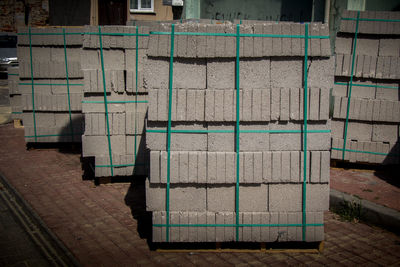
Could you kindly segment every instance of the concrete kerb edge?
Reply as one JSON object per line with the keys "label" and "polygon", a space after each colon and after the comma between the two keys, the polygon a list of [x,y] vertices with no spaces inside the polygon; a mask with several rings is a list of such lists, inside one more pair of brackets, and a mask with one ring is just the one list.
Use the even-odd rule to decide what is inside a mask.
{"label": "concrete kerb edge", "polygon": [[358,198],[355,196],[342,192],[336,190],[331,188],[330,191],[330,210],[334,207],[339,207],[343,201],[353,202],[360,203],[363,214],[362,221],[373,224],[374,225],[379,226],[396,233],[396,234],[400,234],[400,212],[383,206],[370,201]]}
{"label": "concrete kerb edge", "polygon": [[57,248],[61,250],[74,266],[82,266],[75,257],[65,245],[59,239],[46,225],[40,217],[30,205],[25,200],[16,189],[12,186],[0,171],[0,182],[3,183],[16,200],[27,214],[31,220],[39,226],[41,231],[42,231],[50,238],[52,243],[57,246]]}

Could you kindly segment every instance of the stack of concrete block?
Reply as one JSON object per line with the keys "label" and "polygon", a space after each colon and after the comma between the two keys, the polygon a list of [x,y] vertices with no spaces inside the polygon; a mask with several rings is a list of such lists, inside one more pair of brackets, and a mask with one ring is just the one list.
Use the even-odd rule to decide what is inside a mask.
{"label": "stack of concrete block", "polygon": [[[333,92],[332,129],[332,158],[346,161],[385,164],[394,164],[399,163],[400,154],[399,145],[400,104],[399,84],[400,78],[400,23],[386,20],[399,20],[400,12],[367,12],[360,12],[360,18],[376,19],[380,21],[359,21],[353,72],[351,70],[355,38],[356,20],[342,20],[340,30],[336,39],[336,57],[335,84]],[[357,18],[357,11],[346,11],[342,14],[342,18]],[[344,136],[348,104],[350,104],[348,117],[347,136],[346,141]],[[351,75],[353,78],[353,83],[351,97],[349,103],[349,84]],[[343,158],[344,141],[346,150]]]}
{"label": "stack of concrete block", "polygon": [[[19,62],[19,82],[18,89],[21,95],[21,103],[23,112],[22,117],[24,123],[26,143],[43,142],[81,142],[81,136],[84,128],[82,111],[83,83],[83,75],[80,64],[83,28],[67,28],[65,39],[66,50],[64,50],[64,43],[63,28],[32,28],[30,38],[28,28],[19,28],[17,53]],[[66,56],[68,65],[68,77],[66,71]],[[67,84],[69,84],[69,95]]]}
{"label": "stack of concrete block", "polygon": [[[84,99],[82,108],[85,118],[85,131],[82,137],[83,157],[95,157],[95,177],[101,177],[139,175],[146,175],[148,168],[148,153],[146,153],[144,137],[145,137],[144,124],[147,106],[147,92],[143,83],[143,73],[142,68],[146,61],[146,53],[149,36],[138,36],[138,46],[136,46],[136,27],[130,26],[107,26],[101,27],[102,37],[102,47],[104,70],[103,75],[99,33],[99,27],[86,26],[83,44],[83,51],[81,63],[84,76]],[[106,90],[108,115],[105,111],[103,79],[104,74]],[[149,34],[149,27],[139,27],[138,34]],[[136,93],[136,53],[138,53],[138,76],[137,83],[138,87]],[[109,148],[108,133],[110,135],[111,157]],[[107,119],[109,126],[109,133],[107,129]],[[134,101],[141,101],[141,103],[134,103]],[[113,166],[111,172],[111,161]]]}
{"label": "stack of concrete block", "polygon": [[[167,220],[166,197],[168,163],[167,134],[169,92],[168,87],[169,75],[170,35],[151,35],[144,81],[149,93],[149,101],[146,144],[150,151],[150,176],[146,183],[146,208],[153,213],[153,242],[216,242],[239,241],[267,242],[282,241],[302,241],[302,226],[287,227],[287,224],[302,224],[303,169],[304,164],[303,141],[303,109],[304,89],[303,85],[304,39],[292,38],[240,37],[240,130],[246,131],[240,133],[239,176],[236,172],[235,131],[236,119],[235,59],[236,53],[236,38],[230,36],[176,35],[174,46],[172,101],[171,106],[172,130],[188,130],[193,132],[176,132],[171,134],[169,213],[169,224],[194,224],[211,225],[207,227],[166,227]],[[329,91],[333,85],[334,58],[330,56],[329,39],[309,39],[308,78],[308,130],[325,130],[325,132],[308,133],[306,190],[306,213],[307,223],[323,224],[323,211],[328,210],[330,146]],[[293,23],[261,23],[252,25],[240,25],[240,33],[300,35],[305,33],[305,25]],[[236,33],[236,24],[214,25],[190,23],[175,25],[175,32]],[[305,241],[320,241],[324,239],[324,226],[307,226]],[[236,217],[235,198],[239,197],[239,224],[280,224],[280,227],[248,226],[239,227],[239,240],[236,239]],[[310,25],[309,35],[329,35],[327,25],[315,23]],[[171,32],[171,25],[162,24],[153,31]],[[239,195],[235,194],[237,177],[239,177]],[[215,226],[215,224],[230,224],[231,226]],[[169,241],[165,238],[169,230]]]}
{"label": "stack of concrete block", "polygon": [[19,79],[18,75],[19,73],[18,67],[9,67],[8,70],[8,81],[9,95],[11,110],[11,118],[15,120],[21,120],[22,118],[22,107],[21,94],[18,87]]}

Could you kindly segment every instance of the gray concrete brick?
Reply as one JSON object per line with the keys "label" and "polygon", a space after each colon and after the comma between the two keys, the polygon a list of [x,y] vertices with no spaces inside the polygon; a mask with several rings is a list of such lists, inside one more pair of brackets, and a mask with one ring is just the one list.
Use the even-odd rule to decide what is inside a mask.
{"label": "gray concrete brick", "polygon": [[[225,56],[230,57],[235,57],[236,55],[236,37],[225,37]],[[226,24],[225,25],[225,33],[236,33],[236,28],[234,25]]]}
{"label": "gray concrete brick", "polygon": [[[286,88],[298,88],[302,86],[303,77],[302,72],[302,67],[303,61],[299,58],[291,58],[289,59],[281,57],[275,57],[271,62],[271,88],[285,87]],[[278,39],[277,37],[272,39]]]}
{"label": "gray concrete brick", "polygon": [[198,179],[198,153],[194,152],[188,152],[188,182],[191,183],[197,183]]}
{"label": "gray concrete brick", "polygon": [[222,121],[225,119],[223,118],[224,112],[224,105],[223,107],[224,99],[224,91],[222,90],[216,90],[214,96],[214,120],[217,121]]}
{"label": "gray concrete brick", "polygon": [[352,54],[353,38],[347,37],[341,37],[337,36],[336,38],[335,45],[335,53],[338,54]]}
{"label": "gray concrete brick", "polygon": [[281,121],[285,121],[289,120],[289,110],[290,106],[289,97],[289,88],[281,88],[280,93],[280,114],[279,118]]}
{"label": "gray concrete brick", "polygon": [[299,163],[300,165],[300,153],[302,152],[295,151],[291,151],[290,154],[290,182],[298,182],[300,181],[299,177],[300,168]]}
{"label": "gray concrete brick", "polygon": [[342,54],[336,54],[335,59],[336,59],[335,66],[335,76],[341,76],[343,73],[343,67],[344,55]]}
{"label": "gray concrete brick", "polygon": [[374,124],[372,127],[372,141],[379,142],[397,142],[399,138],[399,129],[398,125],[382,124]]}
{"label": "gray concrete brick", "polygon": [[151,151],[150,154],[150,182],[153,183],[160,183],[160,172],[161,168],[160,161],[160,152],[158,151]]}
{"label": "gray concrete brick", "polygon": [[399,57],[400,55],[400,40],[392,38],[388,39],[384,38],[386,39],[379,39],[379,51],[378,56],[388,56]]}
{"label": "gray concrete brick", "polygon": [[[329,59],[325,58],[314,58],[309,61],[308,82],[308,87],[328,88],[332,88],[334,81],[334,74],[335,62],[334,57],[330,57]],[[301,82],[296,86],[290,86],[293,87],[301,87]],[[301,68],[301,67],[297,70],[293,70],[298,72]]]}
{"label": "gray concrete brick", "polygon": [[379,46],[379,39],[374,39],[366,38],[360,37],[362,38],[357,38],[357,41],[356,54],[361,55],[367,55],[374,56],[378,56]]}
{"label": "gray concrete brick", "polygon": [[321,172],[321,152],[319,151],[311,151],[311,156],[310,178],[310,182],[313,183],[318,183],[320,182]]}
{"label": "gray concrete brick", "polygon": [[[309,55],[312,56],[316,56],[321,54],[321,39],[314,38],[309,40],[310,45],[309,48]],[[321,23],[311,23],[309,29],[309,35],[311,36],[316,35],[320,35],[319,30],[320,32]]]}
{"label": "gray concrete brick", "polygon": [[217,181],[217,153],[207,153],[207,183],[216,183]]}
{"label": "gray concrete brick", "polygon": [[[263,55],[268,56],[272,55],[273,53],[273,38],[267,38],[263,37],[262,39],[263,43]],[[263,34],[273,34],[273,25],[271,24],[263,24]]]}
{"label": "gray concrete brick", "polygon": [[[254,55],[254,48],[253,50],[254,42],[254,37],[243,37],[243,47],[241,47],[240,52],[244,51],[239,55],[243,55],[245,57],[253,57]],[[253,34],[253,26],[251,25],[247,25],[243,24],[240,30],[241,33],[244,33]],[[242,46],[242,42],[240,45]]]}
{"label": "gray concrete brick", "polygon": [[281,156],[281,181],[284,182],[290,182],[291,180],[291,162],[290,155],[291,157],[291,152],[287,151],[282,151]]}
{"label": "gray concrete brick", "polygon": [[266,89],[261,91],[261,120],[264,121],[270,121],[270,111],[271,91],[270,89]]}
{"label": "gray concrete brick", "polygon": [[221,183],[225,183],[226,171],[226,165],[225,156],[225,152],[216,152],[216,182]]}
{"label": "gray concrete brick", "polygon": [[[280,56],[284,55],[282,49],[282,38],[272,38],[272,51],[273,55]],[[282,24],[272,24],[272,33],[277,35],[281,35],[282,33]]]}
{"label": "gray concrete brick", "polygon": [[[102,155],[108,155],[108,142],[106,136],[88,136],[82,135],[82,152],[84,157]],[[111,150],[115,153],[119,153],[124,154],[125,152],[126,143],[125,136],[110,136],[111,144]]]}
{"label": "gray concrete brick", "polygon": [[[263,55],[263,39],[265,39],[265,37],[254,37],[254,41],[253,45],[254,53],[253,52],[254,57],[262,57]],[[263,24],[256,24],[253,26],[254,34],[263,34]]]}

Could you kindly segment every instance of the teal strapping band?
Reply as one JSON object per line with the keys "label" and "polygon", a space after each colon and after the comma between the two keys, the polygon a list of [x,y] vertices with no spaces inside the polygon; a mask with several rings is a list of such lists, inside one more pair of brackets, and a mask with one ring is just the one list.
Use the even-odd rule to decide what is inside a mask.
{"label": "teal strapping band", "polygon": [[[138,34],[138,35],[134,33],[101,33],[102,36],[149,36],[149,34]],[[65,35],[100,35],[100,33],[96,32],[82,32],[70,33],[66,32]],[[63,33],[31,33],[31,35],[36,35],[43,36],[50,35],[48,36],[55,35],[63,35]],[[17,35],[27,35],[30,33],[17,33]]]}
{"label": "teal strapping band", "polygon": [[67,52],[66,45],[66,41],[65,28],[63,28],[63,35],[64,51],[65,61],[66,79],[67,89],[69,114],[70,129],[71,137],[71,142],[75,141],[74,140],[74,134],[73,127],[71,110],[70,95],[69,80],[68,67]]}
{"label": "teal strapping band", "polygon": [[304,38],[305,43],[305,47],[304,54],[305,52],[304,63],[304,98],[303,102],[304,106],[303,118],[304,122],[303,145],[304,162],[303,165],[303,174],[302,195],[302,225],[303,223],[302,230],[302,240],[305,241],[306,239],[306,189],[307,167],[307,123],[308,103],[307,98],[308,90],[308,82],[307,78],[308,74],[308,29],[309,24],[307,22],[305,25],[305,34],[306,38]]}
{"label": "teal strapping band", "polygon": [[19,76],[19,74],[8,73],[9,76]]}
{"label": "teal strapping band", "polygon": [[109,150],[109,154],[111,169],[111,176],[114,176],[113,168],[112,165],[113,165],[112,156],[111,141],[110,137],[109,118],[108,109],[107,98],[106,87],[105,72],[104,65],[103,48],[102,41],[101,26],[98,27],[99,31],[99,35],[100,51],[101,60],[102,74],[103,85],[104,95],[104,102],[106,119],[107,131],[108,146]]}
{"label": "teal strapping band", "polygon": [[[108,104],[116,104],[133,103],[147,103],[149,102],[144,100],[142,101],[135,101],[137,100],[128,101],[120,100],[122,101],[117,100],[119,101],[107,101]],[[102,104],[105,102],[103,101],[97,101],[83,100],[82,103],[87,103]]]}
{"label": "teal strapping band", "polygon": [[[359,26],[359,21],[360,11],[358,11],[357,14],[356,27],[355,31],[354,44],[352,58],[351,72],[349,85],[348,100],[347,106],[346,117],[344,133],[344,140],[347,140],[348,124],[349,116],[350,104],[353,82],[355,59],[357,43],[358,30]],[[344,142],[344,144],[342,154],[342,160],[346,159],[345,158],[346,146],[346,142]]]}
{"label": "teal strapping band", "polygon": [[172,111],[171,107],[172,103],[173,73],[174,46],[175,29],[175,25],[173,24],[171,25],[170,50],[169,77],[169,85],[168,112],[168,116],[167,139],[167,151],[168,155],[167,160],[167,174],[166,197],[166,222],[167,226],[166,231],[166,239],[169,243],[169,236],[170,226],[169,228],[170,220],[170,184],[171,150],[171,125]]}
{"label": "teal strapping band", "polygon": [[[302,224],[168,224],[168,227],[301,227],[304,225]],[[306,226],[315,226],[313,227],[320,226],[324,226],[324,224],[318,223],[313,223],[311,224],[306,224]],[[167,227],[167,224],[153,224],[154,227]]]}
{"label": "teal strapping band", "polygon": [[116,164],[112,165],[95,165],[95,167],[108,167],[106,168],[115,167],[129,167],[142,166],[146,166],[146,164]]}
{"label": "teal strapping band", "polygon": [[[396,19],[380,19],[364,18],[359,18],[357,15],[357,18],[341,18],[342,20],[359,21],[369,21],[386,22],[400,22],[400,20]],[[359,10],[358,12],[360,12]]]}
{"label": "teal strapping band", "polygon": [[[299,38],[303,39],[307,37],[304,35],[295,35],[273,34],[257,34],[243,33],[238,35],[240,36],[238,37],[260,37],[281,38]],[[175,35],[181,35],[202,36],[218,36],[233,37],[237,37],[237,33],[215,33],[193,32],[176,32]],[[329,36],[324,36],[312,35],[314,36],[309,36],[306,38],[313,39],[328,39],[331,37]],[[170,32],[151,31],[150,34],[157,35],[170,35]]]}
{"label": "teal strapping band", "polygon": [[[36,142],[36,138],[47,137],[62,136],[71,136],[70,132],[69,134],[53,134],[41,135],[25,136],[23,137],[28,138],[34,138],[35,136],[35,140]],[[82,135],[82,133],[74,133],[74,135]]]}
{"label": "teal strapping band", "polygon": [[[399,89],[398,85],[397,87],[393,86],[386,86],[376,85],[364,84],[360,84],[352,83],[352,86],[363,87],[381,88],[392,89]],[[333,84],[340,85],[347,85],[345,86],[349,85],[349,83],[341,82],[336,82]]]}
{"label": "teal strapping band", "polygon": [[28,85],[45,86],[84,86],[84,84],[59,84],[55,83],[57,84],[51,83],[19,83],[19,85]]}
{"label": "teal strapping band", "polygon": [[[173,133],[236,133],[236,130],[181,130],[177,129],[177,130],[174,129],[170,131]],[[305,133],[305,130],[239,130],[239,133]],[[146,132],[151,133],[167,133],[167,130],[161,129],[147,129]],[[330,130],[307,130],[307,133],[329,133],[332,131]]]}
{"label": "teal strapping band", "polygon": [[33,116],[34,132],[34,139],[36,143],[37,141],[37,136],[36,121],[35,106],[34,95],[35,93],[34,88],[33,72],[33,68],[32,49],[32,44],[31,31],[31,27],[29,27],[29,42],[30,60],[30,64],[31,78],[32,96],[32,112]]}
{"label": "teal strapping band", "polygon": [[[350,149],[346,149],[347,153],[348,152],[363,153],[368,154],[381,155],[388,156],[388,155],[397,157],[400,156],[400,154],[392,153],[375,152],[368,151],[356,150]],[[341,148],[336,148],[332,147],[331,149],[334,150],[341,151],[345,150]]]}
{"label": "teal strapping band", "polygon": [[235,190],[236,194],[235,205],[236,219],[235,217],[236,225],[236,241],[239,241],[239,187],[239,183],[240,157],[240,153],[239,155],[240,149],[240,25],[238,24],[236,28],[236,79],[235,83],[236,89],[236,142],[236,186]]}

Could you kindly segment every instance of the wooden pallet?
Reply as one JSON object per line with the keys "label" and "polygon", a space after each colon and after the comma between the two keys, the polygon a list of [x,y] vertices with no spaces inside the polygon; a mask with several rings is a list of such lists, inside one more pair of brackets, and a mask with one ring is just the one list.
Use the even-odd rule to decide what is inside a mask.
{"label": "wooden pallet", "polygon": [[219,242],[207,244],[201,243],[178,243],[158,244],[156,250],[157,252],[164,253],[230,253],[313,253],[315,254],[324,252],[324,241],[319,242],[313,242],[309,243],[299,242],[265,243],[266,242],[256,243],[231,243]]}
{"label": "wooden pallet", "polygon": [[21,119],[14,119],[14,128],[24,128],[23,124]]}

